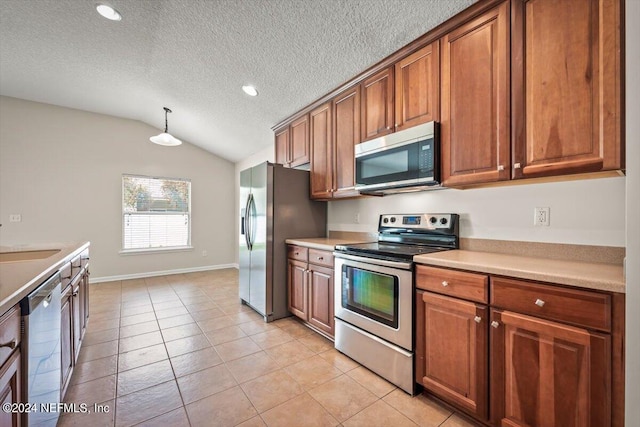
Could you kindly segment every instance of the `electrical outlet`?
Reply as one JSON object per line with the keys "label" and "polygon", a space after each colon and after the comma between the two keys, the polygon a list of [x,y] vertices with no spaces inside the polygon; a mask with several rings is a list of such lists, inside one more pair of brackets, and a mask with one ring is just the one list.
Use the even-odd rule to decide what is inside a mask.
{"label": "electrical outlet", "polygon": [[356,213],[355,216],[355,223],[358,224],[360,223],[360,213]]}
{"label": "electrical outlet", "polygon": [[9,221],[12,222],[21,222],[21,214],[10,214],[9,217]]}
{"label": "electrical outlet", "polygon": [[534,210],[534,226],[550,226],[550,207],[536,207]]}
{"label": "electrical outlet", "polygon": [[206,257],[208,254],[207,250],[203,250],[202,253],[202,257]]}

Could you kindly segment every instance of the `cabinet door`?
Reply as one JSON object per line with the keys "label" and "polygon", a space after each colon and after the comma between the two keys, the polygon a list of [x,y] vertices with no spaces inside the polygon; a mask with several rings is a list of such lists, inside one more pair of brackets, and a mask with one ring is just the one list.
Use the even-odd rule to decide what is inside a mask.
{"label": "cabinet door", "polygon": [[439,41],[435,41],[398,62],[395,66],[395,130],[397,131],[430,121],[439,120],[439,72],[440,62]]}
{"label": "cabinet door", "polygon": [[63,398],[71,375],[74,361],[73,323],[72,294],[71,286],[68,286],[62,295],[61,310],[61,384],[62,396]]}
{"label": "cabinet door", "polygon": [[88,314],[88,275],[86,271],[83,271],[79,285],[79,293],[77,297],[79,305],[80,336],[79,338],[81,342],[84,337],[86,330]]}
{"label": "cabinet door", "polygon": [[548,0],[512,1],[513,101],[514,145],[514,178],[556,175],[622,168],[620,117],[621,113],[620,88],[620,0],[564,0],[560,2]]}
{"label": "cabinet door", "polygon": [[492,397],[491,411],[494,424],[506,426],[609,426],[611,422],[611,381],[610,336],[583,329],[516,313],[492,309],[491,347]]}
{"label": "cabinet door", "polygon": [[503,3],[448,34],[442,40],[442,78],[441,131],[443,184],[453,186],[510,179],[509,62],[508,50],[509,32],[507,3]]}
{"label": "cabinet door", "polygon": [[[6,404],[16,404],[22,402],[21,389],[20,351],[18,348],[0,368],[0,400],[3,406]],[[13,413],[9,411],[0,410],[0,426],[7,427],[20,427],[22,415],[17,412]]]}
{"label": "cabinet door", "polygon": [[394,131],[394,88],[393,67],[390,67],[364,80],[361,87],[361,142],[374,138],[388,134]]}
{"label": "cabinet door", "polygon": [[310,185],[311,197],[325,199],[332,197],[333,189],[333,182],[332,178],[333,170],[333,166],[331,112],[331,102],[324,104],[311,112],[309,116],[310,120],[311,167]]}
{"label": "cabinet door", "polygon": [[77,276],[71,286],[72,290],[71,305],[73,329],[73,341],[74,361],[77,360],[80,349],[80,343],[82,335],[81,307],[80,290],[81,276]]}
{"label": "cabinet door", "polygon": [[290,152],[289,137],[289,128],[285,127],[284,129],[278,130],[275,133],[275,162],[281,164],[285,166],[289,166],[290,162],[289,154]]}
{"label": "cabinet door", "polygon": [[307,315],[308,311],[307,304],[308,299],[306,281],[307,283],[307,263],[289,259],[288,262],[288,308],[291,313],[304,320],[307,320]]}
{"label": "cabinet door", "polygon": [[416,294],[416,381],[435,394],[446,400],[455,404],[483,420],[487,420],[488,402],[487,398],[488,386],[487,378],[488,364],[488,310],[486,306],[418,290]]}
{"label": "cabinet door", "polygon": [[333,179],[334,187],[333,198],[342,197],[353,197],[359,194],[355,189],[355,155],[354,148],[360,141],[360,86],[357,86],[344,92],[335,98],[333,102],[334,126],[334,156]]}
{"label": "cabinet door", "polygon": [[290,140],[290,153],[289,158],[291,167],[295,167],[304,164],[309,163],[310,159],[309,132],[309,119],[308,115],[305,115],[291,123],[289,134]]}
{"label": "cabinet door", "polygon": [[310,265],[309,296],[309,305],[308,320],[310,324],[332,336],[334,335],[334,270],[330,268]]}

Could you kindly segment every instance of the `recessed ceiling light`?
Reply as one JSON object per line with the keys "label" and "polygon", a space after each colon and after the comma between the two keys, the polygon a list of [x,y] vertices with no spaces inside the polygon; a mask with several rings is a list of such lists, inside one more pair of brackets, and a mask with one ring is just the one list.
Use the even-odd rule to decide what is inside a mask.
{"label": "recessed ceiling light", "polygon": [[110,6],[103,4],[98,4],[96,7],[97,12],[102,16],[107,19],[115,21],[120,21],[122,18],[121,14],[116,10]]}
{"label": "recessed ceiling light", "polygon": [[246,86],[242,86],[242,90],[247,94],[251,96],[257,96],[258,94],[256,88],[250,85],[244,85]]}

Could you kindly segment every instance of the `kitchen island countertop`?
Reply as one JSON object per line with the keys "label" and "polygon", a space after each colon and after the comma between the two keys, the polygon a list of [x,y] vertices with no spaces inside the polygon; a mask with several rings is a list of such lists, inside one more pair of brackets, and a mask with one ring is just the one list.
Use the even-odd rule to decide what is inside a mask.
{"label": "kitchen island countertop", "polygon": [[622,265],[571,261],[486,252],[480,252],[465,250],[452,250],[430,254],[420,255],[413,257],[416,263],[512,277],[553,283],[597,290],[625,293],[626,287]]}
{"label": "kitchen island countertop", "polygon": [[32,291],[40,284],[73,258],[90,246],[89,242],[82,243],[62,243],[30,245],[24,245],[13,247],[0,246],[0,252],[4,253],[11,252],[21,252],[60,249],[60,251],[46,258],[7,262],[0,262],[0,315],[9,309]]}

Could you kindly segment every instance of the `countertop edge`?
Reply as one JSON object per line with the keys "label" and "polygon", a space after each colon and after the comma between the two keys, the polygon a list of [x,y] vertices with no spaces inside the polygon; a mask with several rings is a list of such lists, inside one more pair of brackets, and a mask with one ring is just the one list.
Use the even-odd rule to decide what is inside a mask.
{"label": "countertop edge", "polygon": [[[601,291],[620,293],[626,293],[626,285],[624,280],[607,279],[584,276],[577,275],[569,271],[558,273],[554,273],[542,270],[524,269],[511,266],[500,266],[498,261],[491,263],[444,259],[433,256],[438,254],[431,255],[421,255],[414,257],[414,261],[418,264],[436,266],[483,273],[551,283],[573,287]],[[540,258],[516,256],[524,260],[539,259],[547,262],[551,261],[564,262],[561,260],[551,260]],[[504,254],[496,254],[483,252],[483,256],[490,255],[495,255],[498,259]],[[579,264],[578,262],[572,261],[571,264]],[[620,266],[620,272],[622,272],[622,266]],[[612,267],[618,267],[616,266],[606,265]]]}
{"label": "countertop edge", "polygon": [[90,242],[88,241],[81,244],[74,244],[68,247],[76,248],[66,253],[61,258],[57,259],[47,268],[42,271],[7,297],[0,302],[0,315],[10,309],[40,284],[46,280],[66,263],[68,262],[90,246]]}
{"label": "countertop edge", "polygon": [[332,238],[290,238],[285,240],[285,244],[291,244],[305,247],[309,248],[329,251],[333,251],[336,245],[343,244],[349,244],[362,243],[370,241],[366,239],[350,239]]}

